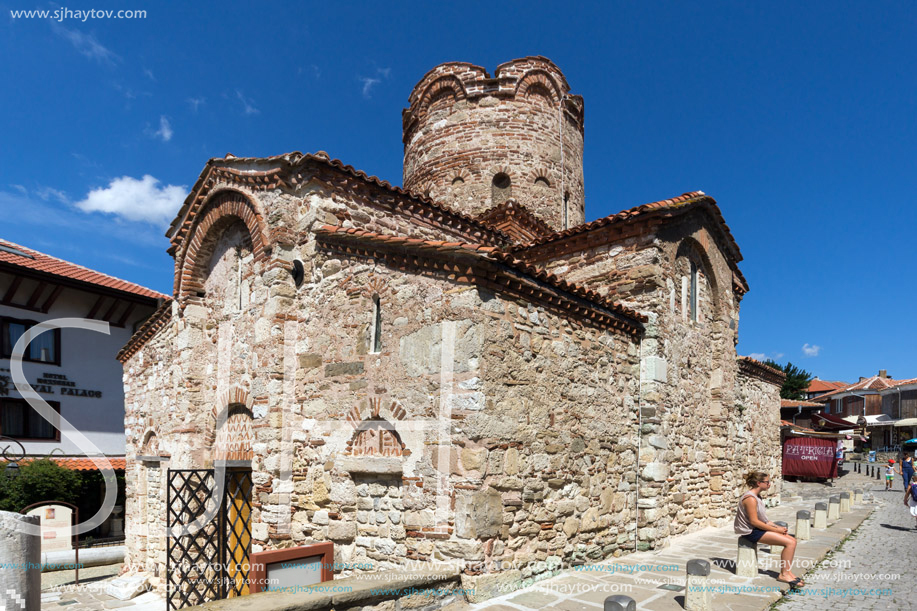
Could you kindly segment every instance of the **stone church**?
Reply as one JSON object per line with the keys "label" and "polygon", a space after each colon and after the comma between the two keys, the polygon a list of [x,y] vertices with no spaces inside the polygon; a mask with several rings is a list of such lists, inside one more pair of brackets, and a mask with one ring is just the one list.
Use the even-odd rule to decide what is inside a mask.
{"label": "stone church", "polygon": [[744,472],[752,467],[780,475],[779,388],[783,374],[736,353],[740,302],[749,287],[738,265],[743,258],[715,199],[697,190],[585,223],[584,103],[550,59],[529,56],[499,65],[492,77],[484,68],[459,61],[436,66],[415,85],[403,114],[404,187],[396,187],[319,152],[262,158],[228,156],[209,160],[167,233],[175,266],[173,295],[122,349],[126,401],[128,561],[163,587],[167,563],[178,563],[167,533],[183,495],[168,483],[183,472],[224,467],[251,479],[232,493],[245,498],[244,531],[234,539],[245,553],[331,541],[336,562],[386,568],[417,561],[465,559],[471,576],[522,580],[537,574],[531,562],[587,562],[665,545],[670,537],[731,519]]}

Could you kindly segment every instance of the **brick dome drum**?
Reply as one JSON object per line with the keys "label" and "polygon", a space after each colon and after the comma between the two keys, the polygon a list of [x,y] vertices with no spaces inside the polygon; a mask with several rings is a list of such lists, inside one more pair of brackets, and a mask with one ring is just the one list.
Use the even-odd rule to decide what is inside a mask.
{"label": "brick dome drum", "polygon": [[557,231],[584,223],[583,142],[584,113],[582,96],[572,95],[564,75],[554,63],[543,57],[526,57],[499,65],[493,78],[481,67],[462,62],[444,63],[429,71],[414,88],[409,98],[409,107],[403,111],[404,175],[405,188],[447,204],[466,214],[477,215],[510,199],[520,202]]}

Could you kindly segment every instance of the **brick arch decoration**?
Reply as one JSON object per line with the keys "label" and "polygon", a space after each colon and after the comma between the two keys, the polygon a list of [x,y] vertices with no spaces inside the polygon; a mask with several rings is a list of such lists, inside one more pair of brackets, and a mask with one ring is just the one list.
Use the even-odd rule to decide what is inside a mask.
{"label": "brick arch decoration", "polygon": [[553,181],[551,180],[549,171],[545,166],[540,166],[536,168],[529,172],[528,177],[529,182],[533,184],[539,179],[542,179],[548,182],[548,186],[553,186]]}
{"label": "brick arch decoration", "polygon": [[191,301],[199,299],[204,290],[205,271],[220,235],[235,222],[241,221],[248,230],[248,239],[246,243],[252,250],[255,263],[265,259],[269,250],[269,245],[265,237],[263,215],[259,205],[251,198],[239,191],[226,189],[219,191],[210,196],[202,207],[196,223],[185,237],[185,248],[176,282],[175,293],[182,309]]}
{"label": "brick arch decoration", "polygon": [[720,284],[717,278],[710,257],[705,247],[696,239],[692,237],[686,237],[679,244],[675,257],[675,262],[680,257],[687,257],[694,260],[697,265],[701,268],[711,287],[711,292],[713,295],[713,304],[715,312],[719,312],[721,303],[720,292]]}
{"label": "brick arch decoration", "polygon": [[451,93],[454,101],[464,100],[467,96],[464,85],[455,75],[445,75],[430,83],[421,95],[417,107],[418,113],[426,114],[431,106],[434,102]]}
{"label": "brick arch decoration", "polygon": [[382,398],[374,397],[368,400],[368,412],[364,418],[359,406],[354,406],[347,416],[347,421],[354,429],[354,434],[348,442],[345,453],[349,455],[376,456],[408,456],[412,453],[406,446],[393,423],[406,417],[406,410],[399,402],[394,401],[387,407],[383,407]]}
{"label": "brick arch decoration", "polygon": [[252,410],[253,400],[244,388],[235,386],[223,392],[218,400],[217,405],[223,406],[218,413],[215,406],[212,411],[213,426],[208,433],[206,440],[212,448],[212,456],[214,461],[223,460],[251,460],[253,456],[253,414]]}
{"label": "brick arch decoration", "polygon": [[548,100],[553,104],[557,104],[562,98],[561,90],[553,78],[548,72],[538,69],[528,71],[525,75],[518,83],[516,89],[516,99],[524,99],[530,94],[538,94],[543,95],[547,93]]}

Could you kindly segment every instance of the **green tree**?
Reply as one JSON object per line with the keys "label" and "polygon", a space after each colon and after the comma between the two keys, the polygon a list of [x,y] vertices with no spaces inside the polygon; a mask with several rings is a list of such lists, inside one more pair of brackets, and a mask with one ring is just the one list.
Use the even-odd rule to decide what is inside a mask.
{"label": "green tree", "polygon": [[813,378],[812,374],[802,369],[797,367],[790,362],[785,365],[781,365],[771,360],[767,360],[765,364],[786,374],[786,378],[781,388],[780,395],[782,399],[799,400],[805,400],[807,389]]}
{"label": "green tree", "polygon": [[80,475],[76,472],[65,468],[48,459],[42,459],[28,462],[20,465],[18,478],[11,478],[0,469],[0,510],[18,512],[24,507],[37,502],[56,500],[74,504],[79,500],[82,483]]}

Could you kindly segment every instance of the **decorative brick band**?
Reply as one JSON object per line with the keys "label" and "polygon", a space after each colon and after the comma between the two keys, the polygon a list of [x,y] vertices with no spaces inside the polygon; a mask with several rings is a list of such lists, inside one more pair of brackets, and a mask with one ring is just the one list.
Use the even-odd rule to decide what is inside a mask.
{"label": "decorative brick band", "polygon": [[641,334],[646,316],[611,301],[595,292],[562,280],[544,270],[535,268],[495,248],[472,244],[418,240],[325,225],[316,232],[319,243],[345,254],[379,259],[394,267],[426,275],[433,273],[445,275],[457,282],[474,284],[496,292],[506,293],[537,302],[561,316],[601,328],[616,330],[634,336]]}

